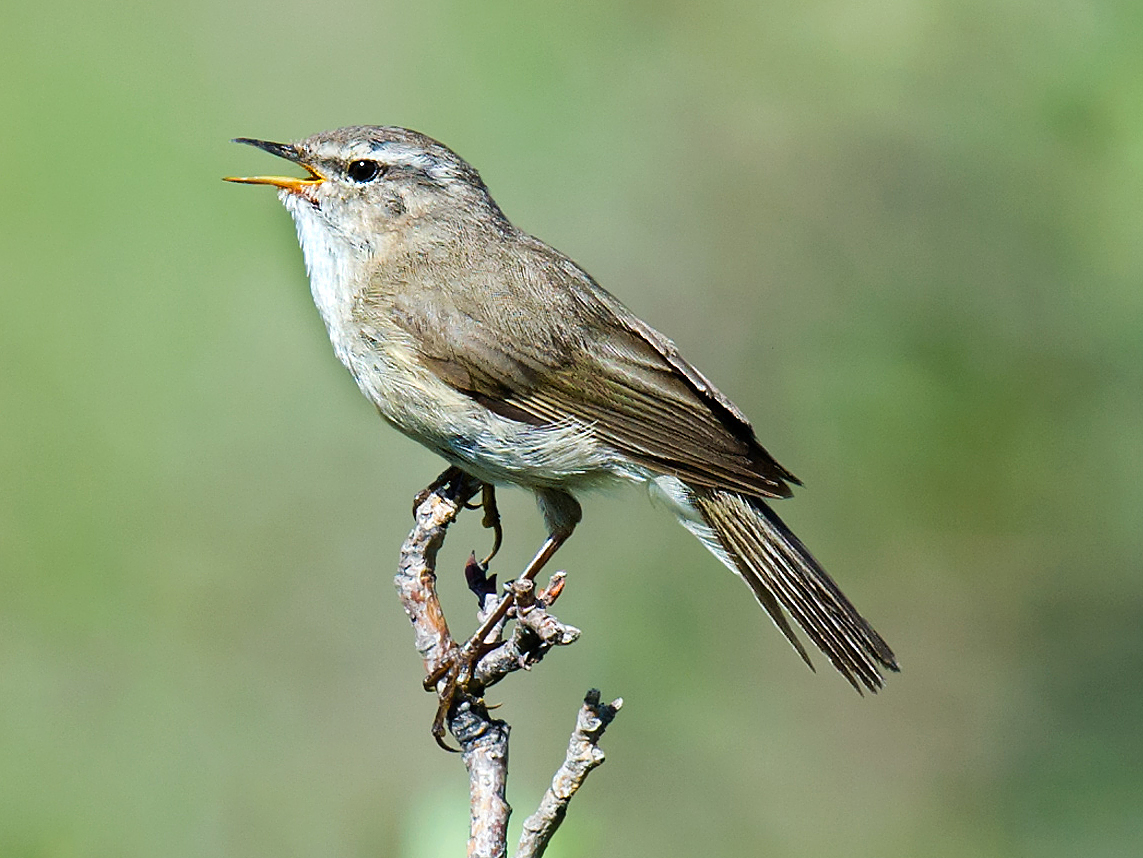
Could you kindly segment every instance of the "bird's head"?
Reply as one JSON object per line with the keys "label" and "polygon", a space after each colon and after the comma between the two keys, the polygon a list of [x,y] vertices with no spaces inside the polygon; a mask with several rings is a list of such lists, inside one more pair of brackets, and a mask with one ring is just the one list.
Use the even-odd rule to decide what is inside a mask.
{"label": "bird's head", "polygon": [[227,177],[226,181],[277,186],[280,198],[303,229],[316,229],[360,249],[375,252],[386,237],[412,225],[437,234],[458,231],[475,224],[507,224],[502,213],[491,198],[477,171],[446,146],[420,133],[399,127],[354,126],[318,134],[293,143],[279,143],[240,137],[235,142],[251,145],[297,164],[309,174],[303,178],[279,176]]}

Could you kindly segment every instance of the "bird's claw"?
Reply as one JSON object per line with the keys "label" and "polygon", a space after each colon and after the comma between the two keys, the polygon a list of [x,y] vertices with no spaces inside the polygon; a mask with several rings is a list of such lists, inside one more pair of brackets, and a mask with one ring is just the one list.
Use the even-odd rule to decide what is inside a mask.
{"label": "bird's claw", "polygon": [[499,551],[503,537],[503,531],[495,495],[495,489],[492,484],[486,483],[482,485],[482,495],[480,505],[484,511],[482,522],[482,527],[493,530],[494,539],[492,548],[486,557],[480,562],[485,571],[491,561]]}
{"label": "bird's claw", "polygon": [[463,473],[461,469],[455,466],[450,466],[436,478],[430,484],[415,495],[412,507],[412,512],[415,519],[418,508],[429,498],[429,496],[442,487],[454,481]]}
{"label": "bird's claw", "polygon": [[426,691],[438,693],[438,705],[431,729],[434,739],[441,748],[450,752],[458,752],[459,749],[451,747],[445,740],[448,716],[454,705],[461,696],[479,698],[484,689],[474,679],[475,667],[482,657],[495,648],[499,644],[480,641],[473,638],[460,647],[453,647],[438,666],[426,676],[423,684]]}

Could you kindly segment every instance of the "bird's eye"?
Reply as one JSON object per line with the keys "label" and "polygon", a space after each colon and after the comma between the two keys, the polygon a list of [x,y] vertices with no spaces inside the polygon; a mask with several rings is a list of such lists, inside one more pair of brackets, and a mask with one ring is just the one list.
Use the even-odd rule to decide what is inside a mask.
{"label": "bird's eye", "polygon": [[375,160],[355,160],[349,164],[346,170],[347,176],[356,183],[365,183],[371,181],[376,178],[384,172],[384,166]]}

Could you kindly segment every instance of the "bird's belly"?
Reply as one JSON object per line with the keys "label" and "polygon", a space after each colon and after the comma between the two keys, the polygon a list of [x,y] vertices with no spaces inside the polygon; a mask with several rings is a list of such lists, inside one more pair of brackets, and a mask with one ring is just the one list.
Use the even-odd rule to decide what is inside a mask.
{"label": "bird's belly", "polygon": [[365,395],[374,403],[383,418],[400,431],[482,480],[494,483],[512,483],[531,488],[549,487],[572,489],[633,477],[617,452],[599,441],[591,427],[575,420],[537,426],[503,418],[439,379],[403,343],[370,341],[369,347],[351,350],[345,362]]}

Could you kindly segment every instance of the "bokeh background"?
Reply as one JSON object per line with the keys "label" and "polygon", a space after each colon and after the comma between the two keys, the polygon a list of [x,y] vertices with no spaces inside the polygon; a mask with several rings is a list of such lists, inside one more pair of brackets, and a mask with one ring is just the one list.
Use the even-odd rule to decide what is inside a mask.
{"label": "bokeh background", "polygon": [[[349,123],[405,124],[440,138],[476,165],[511,218],[568,253],[678,345],[752,417],[765,444],[807,484],[783,512],[899,653],[903,670],[878,697],[860,699],[822,662],[809,674],[736,581],[639,492],[587,498],[585,524],[559,558],[571,576],[560,617],[586,629],[582,642],[494,692],[514,730],[510,787],[517,823],[531,811],[559,759],[581,694],[592,685],[628,703],[604,742],[610,759],[578,798],[551,855],[1135,856],[1143,853],[1143,8],[1129,1],[817,0],[802,3],[204,2],[177,4],[47,1],[6,7],[0,42],[0,264],[0,854],[7,856],[436,856],[462,853],[467,821],[464,769],[428,738],[432,709],[390,581],[413,495],[442,465],[380,423],[333,356],[312,303],[290,220],[269,190],[223,184],[220,176],[278,170],[268,155],[227,142],[238,135],[288,140]],[[456,526],[442,558],[444,596],[457,626],[471,609],[459,577],[464,555],[489,543],[474,514]],[[505,491],[504,574],[523,564],[543,534],[530,497]]]}

